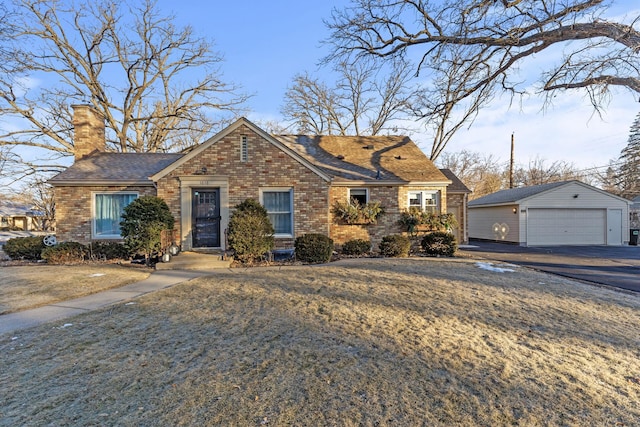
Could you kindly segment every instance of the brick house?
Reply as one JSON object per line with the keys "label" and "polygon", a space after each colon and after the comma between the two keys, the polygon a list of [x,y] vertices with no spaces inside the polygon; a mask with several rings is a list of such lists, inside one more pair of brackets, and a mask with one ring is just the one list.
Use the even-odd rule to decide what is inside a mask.
{"label": "brick house", "polygon": [[[226,249],[225,235],[232,208],[249,197],[258,200],[266,207],[275,230],[277,248],[292,248],[295,237],[308,233],[320,233],[330,236],[338,244],[356,238],[369,239],[375,246],[385,235],[403,232],[397,222],[401,212],[412,206],[439,213],[447,213],[449,200],[447,188],[453,182],[436,167],[409,138],[392,136],[363,137],[270,135],[245,118],[241,118],[188,153],[123,153],[105,152],[104,121],[90,106],[74,106],[76,159],[74,164],[48,181],[54,186],[57,203],[57,236],[59,241],[76,241],[85,243],[98,240],[120,239],[119,223],[122,209],[138,196],[155,195],[166,201],[176,219],[176,228],[183,250],[206,248]],[[374,224],[347,225],[333,217],[332,206],[337,202],[352,199],[363,203],[378,201],[385,211]],[[466,201],[454,194],[453,202]]]}

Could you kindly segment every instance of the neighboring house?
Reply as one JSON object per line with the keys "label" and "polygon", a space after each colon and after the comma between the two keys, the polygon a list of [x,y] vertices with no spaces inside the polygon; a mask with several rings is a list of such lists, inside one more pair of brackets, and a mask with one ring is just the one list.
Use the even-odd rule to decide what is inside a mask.
{"label": "neighboring house", "polygon": [[629,233],[629,201],[581,182],[573,180],[504,190],[470,201],[468,205],[469,235],[471,239],[478,239],[516,243],[523,246],[566,245],[620,245],[628,243]]}
{"label": "neighboring house", "polygon": [[[292,248],[295,237],[308,233],[320,233],[330,236],[337,245],[355,238],[369,239],[375,245],[386,235],[403,231],[397,223],[401,212],[413,206],[439,213],[447,213],[449,200],[448,187],[453,182],[439,170],[409,138],[389,136],[362,137],[270,135],[243,117],[186,154],[138,153],[105,153],[104,121],[90,106],[74,106],[76,160],[74,164],[50,180],[55,189],[58,240],[84,242],[121,238],[119,224],[123,208],[135,198],[145,195],[156,195],[166,201],[176,219],[176,230],[183,249],[212,248],[226,249],[225,233],[233,207],[248,198],[257,199],[264,205],[274,226],[277,248]],[[378,200],[385,210],[376,223],[367,225],[347,225],[333,218],[332,207],[337,201],[346,201],[353,198],[362,203]]]}
{"label": "neighboring house", "polygon": [[0,229],[27,231],[41,230],[42,226],[42,213],[35,210],[29,205],[12,201],[5,201],[0,202]]}
{"label": "neighboring house", "polygon": [[468,215],[467,208],[469,195],[472,191],[449,169],[440,169],[443,174],[452,182],[447,188],[447,213],[452,213],[457,220],[458,225],[452,231],[458,242],[463,244],[468,243],[468,223],[467,219]]}

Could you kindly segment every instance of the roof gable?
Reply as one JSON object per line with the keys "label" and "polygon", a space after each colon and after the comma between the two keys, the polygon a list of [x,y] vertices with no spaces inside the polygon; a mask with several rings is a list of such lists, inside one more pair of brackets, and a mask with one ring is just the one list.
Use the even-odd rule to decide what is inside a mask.
{"label": "roof gable", "polygon": [[331,176],[334,182],[344,181],[395,182],[426,182],[442,184],[449,184],[450,180],[431,162],[410,138],[399,136],[319,136],[297,135],[278,135],[274,137]]}
{"label": "roof gable", "polygon": [[245,126],[276,147],[327,181],[331,178],[306,159],[300,156],[294,151],[277,139],[270,135],[254,124],[245,117],[241,117],[232,124],[204,142],[175,162],[154,174],[151,179],[155,182],[162,178],[183,164],[200,155],[206,150],[242,126]]}

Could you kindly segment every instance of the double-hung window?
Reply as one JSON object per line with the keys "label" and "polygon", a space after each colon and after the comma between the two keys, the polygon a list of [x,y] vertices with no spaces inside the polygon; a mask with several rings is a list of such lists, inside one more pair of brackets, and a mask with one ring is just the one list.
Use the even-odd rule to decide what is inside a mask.
{"label": "double-hung window", "polygon": [[261,203],[267,211],[270,220],[274,228],[275,233],[275,237],[293,237],[293,189],[289,188],[270,188],[268,189],[261,189],[260,193]]}
{"label": "double-hung window", "polygon": [[94,211],[92,227],[92,235],[94,239],[100,239],[121,238],[121,233],[120,224],[125,207],[138,197],[138,193],[130,192],[119,192],[115,193],[93,193],[93,207]]}
{"label": "double-hung window", "polygon": [[409,209],[416,209],[420,211],[434,213],[438,213],[438,191],[410,191],[408,194],[408,204]]}

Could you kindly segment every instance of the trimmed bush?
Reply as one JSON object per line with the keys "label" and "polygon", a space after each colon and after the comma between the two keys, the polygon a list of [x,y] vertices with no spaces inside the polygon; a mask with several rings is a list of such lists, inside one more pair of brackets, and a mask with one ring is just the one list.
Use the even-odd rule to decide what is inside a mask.
{"label": "trimmed bush", "polygon": [[407,236],[401,235],[389,235],[384,237],[383,236],[381,243],[379,244],[380,254],[385,257],[408,257],[411,244],[410,240]]}
{"label": "trimmed bush", "polygon": [[266,209],[257,201],[253,199],[248,199],[236,206],[229,220],[228,233],[228,238],[229,246],[234,252],[234,258],[240,262],[245,263],[250,263],[261,258],[275,246],[274,229],[269,219]]}
{"label": "trimmed bush", "polygon": [[342,253],[346,255],[360,256],[369,252],[371,248],[371,242],[367,240],[361,239],[354,239],[344,243],[342,247]]}
{"label": "trimmed bush", "polygon": [[124,213],[122,214],[121,233],[124,238],[126,247],[133,253],[139,253],[144,254],[148,264],[151,262],[151,258],[159,253],[161,249],[161,234],[162,230],[173,229],[175,220],[168,206],[164,200],[155,196],[144,196],[136,199],[124,208]]}
{"label": "trimmed bush", "polygon": [[31,237],[21,237],[9,239],[3,246],[3,251],[12,259],[16,260],[20,259],[29,260],[41,260],[41,254],[45,246],[43,242],[43,237],[37,236],[33,236]]}
{"label": "trimmed bush", "polygon": [[89,245],[89,254],[92,259],[101,260],[110,260],[121,259],[125,260],[130,258],[130,252],[123,244],[116,242],[94,242]]}
{"label": "trimmed bush", "polygon": [[295,255],[298,260],[308,263],[325,263],[330,261],[333,251],[333,240],[326,235],[310,233],[297,237],[294,242],[295,248]]}
{"label": "trimmed bush", "polygon": [[86,258],[88,254],[88,248],[82,244],[77,242],[65,242],[57,245],[45,248],[42,252],[42,259],[46,260],[50,264],[70,264],[83,262]]}
{"label": "trimmed bush", "polygon": [[453,234],[446,232],[432,232],[432,233],[425,235],[421,243],[422,248],[428,255],[445,256],[453,256],[457,248],[457,243]]}

